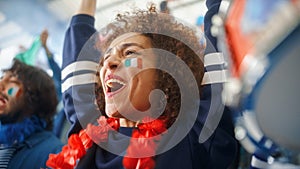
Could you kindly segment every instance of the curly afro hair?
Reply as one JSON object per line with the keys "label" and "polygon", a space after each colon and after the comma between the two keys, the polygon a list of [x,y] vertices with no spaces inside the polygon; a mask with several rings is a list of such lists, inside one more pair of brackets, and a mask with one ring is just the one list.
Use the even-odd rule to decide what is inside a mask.
{"label": "curly afro hair", "polygon": [[[170,55],[168,62],[174,71],[181,72],[181,67],[171,61],[173,57],[178,57],[188,66],[194,77],[193,77],[196,81],[200,97],[201,84],[204,73],[203,56],[204,46],[201,46],[200,42],[200,38],[193,29],[179,22],[173,17],[170,15],[156,12],[155,6],[152,4],[148,10],[138,10],[131,13],[118,14],[115,22],[110,23],[106,27],[99,31],[99,37],[106,37],[104,38],[100,38],[96,46],[102,54],[104,52],[114,39],[123,34],[131,32],[139,33],[151,39],[153,48],[163,50],[168,52],[155,52],[156,55]],[[174,78],[169,74],[161,70],[157,70],[157,72],[159,79],[157,80],[156,87],[164,92],[167,97],[167,105],[161,117],[166,118],[169,126],[175,121],[177,116],[178,116],[181,104],[181,95],[179,87]],[[99,108],[101,112],[105,112],[105,100],[103,91],[101,86],[101,82],[98,82],[95,87],[96,99]],[[188,86],[190,79],[185,79],[184,79]],[[102,65],[103,59],[101,59],[99,64]],[[97,76],[99,76],[99,72],[97,72]],[[185,76],[181,77],[185,78]]]}
{"label": "curly afro hair", "polygon": [[55,86],[53,81],[51,77],[43,70],[39,68],[28,65],[16,59],[15,58],[12,67],[2,71],[5,72],[11,72],[21,82],[24,89],[24,95],[23,97],[25,102],[23,106],[23,112],[24,116],[28,116],[35,115],[40,118],[46,121],[46,129],[51,130],[53,126],[53,118],[56,112],[56,107],[58,103]]}

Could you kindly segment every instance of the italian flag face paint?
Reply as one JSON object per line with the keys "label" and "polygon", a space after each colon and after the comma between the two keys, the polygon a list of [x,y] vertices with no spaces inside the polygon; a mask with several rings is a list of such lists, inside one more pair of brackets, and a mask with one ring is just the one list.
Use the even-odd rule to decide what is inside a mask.
{"label": "italian flag face paint", "polygon": [[19,88],[20,87],[13,87],[8,90],[8,95],[11,96],[16,96],[17,92],[18,94]]}
{"label": "italian flag face paint", "polygon": [[128,58],[126,59],[124,65],[125,63],[125,67],[136,67],[140,69],[142,69],[142,59],[140,58]]}

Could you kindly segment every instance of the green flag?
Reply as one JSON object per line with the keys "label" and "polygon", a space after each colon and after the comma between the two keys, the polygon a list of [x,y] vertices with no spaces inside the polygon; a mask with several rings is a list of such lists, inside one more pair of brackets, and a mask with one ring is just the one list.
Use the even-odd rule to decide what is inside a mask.
{"label": "green flag", "polygon": [[35,61],[36,58],[39,50],[41,46],[41,44],[40,37],[37,37],[33,42],[30,48],[24,52],[20,53],[15,56],[16,59],[20,60],[20,61],[29,65],[34,65]]}

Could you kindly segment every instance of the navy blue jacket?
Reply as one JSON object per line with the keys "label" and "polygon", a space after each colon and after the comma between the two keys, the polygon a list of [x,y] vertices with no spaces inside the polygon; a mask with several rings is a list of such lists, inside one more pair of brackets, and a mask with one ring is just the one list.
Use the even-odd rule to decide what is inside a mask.
{"label": "navy blue jacket", "polygon": [[42,131],[33,134],[29,137],[20,145],[18,145],[18,147],[14,155],[9,164],[8,169],[35,169],[46,168],[46,162],[48,159],[50,153],[56,154],[57,153],[61,151],[63,145],[61,142],[52,132],[48,131]]}

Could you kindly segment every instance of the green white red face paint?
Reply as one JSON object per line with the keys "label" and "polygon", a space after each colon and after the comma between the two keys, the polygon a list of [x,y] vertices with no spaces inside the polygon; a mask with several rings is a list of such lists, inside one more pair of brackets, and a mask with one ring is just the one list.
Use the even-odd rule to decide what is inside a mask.
{"label": "green white red face paint", "polygon": [[127,58],[124,63],[125,65],[125,67],[136,67],[137,68],[142,69],[142,59],[140,58]]}
{"label": "green white red face paint", "polygon": [[15,97],[19,90],[19,87],[13,87],[9,89],[8,90],[8,94],[7,92],[8,95],[13,97],[14,95]]}

